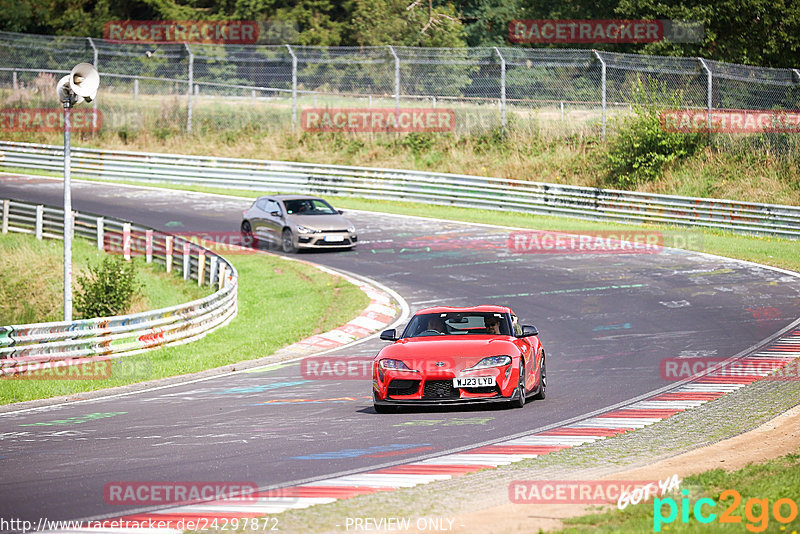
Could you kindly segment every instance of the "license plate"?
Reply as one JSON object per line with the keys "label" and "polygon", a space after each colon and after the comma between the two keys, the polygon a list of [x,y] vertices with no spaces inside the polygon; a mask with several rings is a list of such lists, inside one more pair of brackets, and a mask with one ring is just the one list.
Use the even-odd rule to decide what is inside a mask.
{"label": "license plate", "polygon": [[495,377],[491,376],[485,377],[458,377],[453,379],[454,387],[458,388],[481,387],[493,386],[496,384]]}
{"label": "license plate", "polygon": [[324,237],[324,241],[327,242],[343,242],[344,240],[344,236],[340,235],[328,235]]}

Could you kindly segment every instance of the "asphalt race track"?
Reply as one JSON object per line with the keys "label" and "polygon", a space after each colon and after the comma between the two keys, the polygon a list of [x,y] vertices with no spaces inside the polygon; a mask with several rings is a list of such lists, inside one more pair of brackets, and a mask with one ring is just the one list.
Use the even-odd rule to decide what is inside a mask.
{"label": "asphalt race track", "polygon": [[[556,424],[670,385],[658,371],[662,359],[696,355],[728,357],[761,343],[800,316],[800,279],[770,269],[719,258],[671,250],[653,254],[523,254],[507,249],[508,229],[362,212],[349,212],[359,231],[360,244],[354,252],[300,253],[303,259],[369,277],[394,289],[407,300],[413,311],[429,305],[507,304],[515,310],[522,324],[536,324],[548,355],[548,399],[530,403],[520,410],[490,408],[432,409],[377,416],[372,408],[369,380],[309,380],[302,377],[299,362],[123,396],[0,415],[0,516],[31,520],[92,518],[130,513],[133,509],[104,503],[103,486],[115,481],[252,481],[263,487],[276,487],[428,457]],[[79,182],[73,183],[74,210],[111,215],[172,232],[235,232],[250,201],[188,193]],[[0,197],[56,205],[62,202],[62,183],[48,179],[0,176]],[[375,339],[330,354],[346,356],[374,355],[385,343]],[[47,424],[67,419],[74,424]]]}

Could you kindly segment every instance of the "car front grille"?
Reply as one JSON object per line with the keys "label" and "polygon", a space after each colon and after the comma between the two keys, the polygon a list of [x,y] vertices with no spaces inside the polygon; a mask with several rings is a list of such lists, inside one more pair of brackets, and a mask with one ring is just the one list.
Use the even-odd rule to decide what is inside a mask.
{"label": "car front grille", "polygon": [[419,380],[412,380],[394,379],[389,383],[387,391],[387,396],[402,395],[412,395],[416,393],[419,387]]}
{"label": "car front grille", "polygon": [[423,399],[434,399],[459,398],[460,394],[458,389],[453,387],[452,380],[434,380],[430,381],[426,381],[424,386]]}

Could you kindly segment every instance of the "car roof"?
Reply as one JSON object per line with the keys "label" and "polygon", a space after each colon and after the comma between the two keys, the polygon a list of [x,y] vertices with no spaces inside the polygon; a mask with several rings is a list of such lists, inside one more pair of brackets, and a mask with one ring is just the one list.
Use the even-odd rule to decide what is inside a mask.
{"label": "car roof", "polygon": [[309,199],[313,199],[324,200],[319,197],[311,195],[293,194],[282,194],[280,195],[268,195],[260,197],[258,199],[266,198],[274,200],[292,200]]}
{"label": "car roof", "polygon": [[477,305],[479,306],[465,307],[453,307],[445,306],[431,307],[419,310],[415,315],[435,313],[462,313],[477,312],[500,313],[513,313],[510,308],[505,306],[493,305]]}

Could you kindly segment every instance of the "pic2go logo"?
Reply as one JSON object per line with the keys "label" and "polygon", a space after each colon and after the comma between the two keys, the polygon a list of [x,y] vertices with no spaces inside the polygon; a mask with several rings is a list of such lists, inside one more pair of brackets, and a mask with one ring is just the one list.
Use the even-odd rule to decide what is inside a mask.
{"label": "pic2go logo", "polygon": [[[717,518],[717,514],[708,509],[715,509],[719,503],[710,498],[700,498],[691,506],[688,496],[689,491],[685,489],[681,491],[683,496],[679,506],[673,498],[655,498],[653,504],[654,511],[653,528],[654,532],[662,532],[662,525],[672,524],[677,518],[679,511],[681,516],[680,523],[688,523],[690,512],[696,521],[703,524],[713,523]],[[788,524],[798,517],[798,506],[796,502],[788,498],[777,499],[770,508],[769,499],[750,498],[745,504],[744,515],[747,521],[745,528],[751,532],[762,532],[768,528],[771,513],[775,520],[782,524]],[[728,489],[721,493],[718,500],[722,501],[732,498],[733,500],[719,516],[718,522],[722,524],[741,524],[743,521],[741,516],[734,514],[743,499],[737,490]],[[668,511],[665,516],[665,505]]]}

